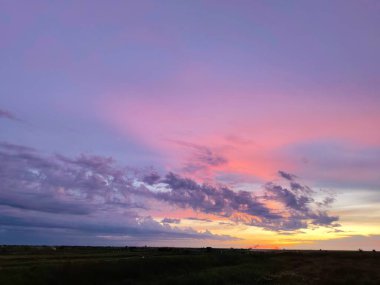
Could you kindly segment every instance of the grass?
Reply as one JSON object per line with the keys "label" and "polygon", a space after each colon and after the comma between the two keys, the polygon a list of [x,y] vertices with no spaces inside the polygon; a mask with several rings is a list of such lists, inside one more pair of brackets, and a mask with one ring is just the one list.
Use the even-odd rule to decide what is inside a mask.
{"label": "grass", "polygon": [[2,246],[0,250],[0,285],[33,284],[140,284],[273,284],[380,284],[380,254],[375,252],[296,251],[269,251],[265,252],[241,250],[213,249],[134,248],[90,247],[32,247]]}

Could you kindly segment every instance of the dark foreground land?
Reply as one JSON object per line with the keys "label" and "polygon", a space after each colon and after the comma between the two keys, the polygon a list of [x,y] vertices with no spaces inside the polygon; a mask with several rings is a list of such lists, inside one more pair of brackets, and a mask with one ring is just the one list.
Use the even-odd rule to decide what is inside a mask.
{"label": "dark foreground land", "polygon": [[313,284],[380,284],[380,253],[374,252],[295,251],[253,251],[234,249],[210,249],[145,248],[83,247],[39,247],[17,246],[0,246],[0,284],[4,285],[31,284],[183,284]]}

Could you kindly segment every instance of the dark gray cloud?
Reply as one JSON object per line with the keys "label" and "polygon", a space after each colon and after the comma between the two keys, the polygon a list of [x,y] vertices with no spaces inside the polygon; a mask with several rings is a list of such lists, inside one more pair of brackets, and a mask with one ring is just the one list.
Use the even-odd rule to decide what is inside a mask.
{"label": "dark gray cloud", "polygon": [[321,226],[336,226],[336,222],[339,220],[338,216],[330,216],[325,209],[327,207],[334,201],[334,198],[330,196],[325,197],[322,202],[315,201],[313,197],[314,192],[310,187],[297,183],[291,182],[288,189],[284,186],[272,183],[267,183],[265,186],[264,198],[270,201],[276,201],[284,205],[287,209],[288,218],[287,218],[280,222],[286,222],[280,227],[284,230],[288,230],[299,229],[308,227],[307,221],[311,221],[311,224]]}
{"label": "dark gray cloud", "polygon": [[224,225],[231,226],[236,225],[234,223],[228,222],[219,222],[220,225]]}
{"label": "dark gray cloud", "polygon": [[324,198],[323,201],[319,202],[316,203],[321,207],[328,207],[334,203],[335,199],[336,198],[332,196],[328,196]]}
{"label": "dark gray cloud", "polygon": [[27,210],[40,211],[48,213],[63,213],[79,215],[85,215],[91,213],[92,211],[91,207],[79,201],[62,201],[58,198],[53,195],[49,193],[34,193],[22,192],[20,191],[16,194],[4,192],[0,192],[0,205]]}
{"label": "dark gray cloud", "polygon": [[160,221],[163,223],[174,224],[179,224],[181,221],[181,219],[172,218],[168,218],[166,217]]}
{"label": "dark gray cloud", "polygon": [[292,181],[297,178],[296,176],[291,174],[284,171],[280,171],[282,170],[278,171],[278,173],[281,177],[286,179],[290,181]]}
{"label": "dark gray cloud", "polygon": [[132,212],[130,216],[125,216],[123,223],[114,223],[111,221],[100,218],[94,218],[88,217],[85,219],[77,219],[73,220],[68,217],[55,218],[43,216],[33,215],[27,217],[18,215],[10,215],[3,212],[0,218],[0,224],[3,226],[23,228],[38,228],[47,230],[52,229],[62,229],[76,231],[93,236],[115,236],[139,238],[146,240],[157,238],[170,239],[199,239],[222,240],[236,240],[236,238],[226,235],[215,235],[208,231],[203,232],[199,232],[189,228],[181,229],[177,227],[172,227],[167,224],[161,224],[150,217],[137,217]]}
{"label": "dark gray cloud", "polygon": [[310,203],[314,202],[313,198],[310,196],[308,192],[303,192],[297,191],[297,192],[292,189],[288,189],[279,185],[272,183],[267,183],[265,186],[265,198],[268,200],[274,200],[280,202],[288,208],[298,211],[306,211]]}
{"label": "dark gray cloud", "polygon": [[153,172],[148,174],[147,174],[142,177],[142,181],[145,183],[149,184],[150,185],[154,184],[158,182],[160,178],[159,174],[155,173],[157,172]]}
{"label": "dark gray cloud", "polygon": [[204,218],[192,217],[188,217],[185,219],[198,221],[205,222],[212,222],[212,220]]}
{"label": "dark gray cloud", "polygon": [[236,192],[227,187],[223,186],[218,187],[205,184],[199,184],[191,179],[182,177],[173,173],[169,173],[159,182],[166,185],[171,190],[166,192],[160,192],[155,195],[156,198],[179,206],[185,208],[189,207],[201,212],[215,214],[227,217],[230,217],[235,211],[240,212],[255,216],[266,217],[273,219],[280,218],[280,216],[271,212],[269,209],[254,196],[250,193],[246,191],[240,191]]}
{"label": "dark gray cloud", "polygon": [[[312,220],[312,224],[320,226],[332,225],[333,223],[338,221],[339,220],[338,216],[329,216],[327,212],[325,211],[318,211],[314,213],[310,213],[309,216]],[[337,226],[337,224],[333,225],[336,226]]]}

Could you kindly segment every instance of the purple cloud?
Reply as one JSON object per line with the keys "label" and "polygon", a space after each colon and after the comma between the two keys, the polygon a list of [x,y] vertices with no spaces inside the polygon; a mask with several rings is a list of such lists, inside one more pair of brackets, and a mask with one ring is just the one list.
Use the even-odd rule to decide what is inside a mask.
{"label": "purple cloud", "polygon": [[264,198],[271,201],[275,201],[279,202],[287,208],[288,215],[290,214],[289,218],[287,218],[286,224],[289,229],[305,228],[308,226],[306,221],[311,221],[311,224],[321,226],[339,226],[335,223],[339,220],[339,216],[330,216],[324,209],[330,205],[334,200],[334,198],[330,196],[325,197],[322,202],[315,201],[313,197],[314,191],[307,186],[294,182],[289,183],[290,189],[273,183],[267,183],[265,186]]}
{"label": "purple cloud", "polygon": [[[249,225],[261,227],[273,231],[291,231],[303,228],[307,228],[310,224],[317,226],[333,226],[338,219],[338,216],[329,216],[327,212],[321,208],[328,206],[332,198],[328,197],[324,198],[323,202],[316,201],[312,196],[316,193],[309,187],[296,182],[290,182],[290,189],[273,183],[267,183],[264,187],[263,196],[255,195],[247,191],[235,191],[225,186],[214,186],[205,184],[201,185],[191,179],[182,177],[171,172],[157,182],[166,186],[168,191],[163,191],[155,193],[155,198],[178,206],[184,208],[191,208],[197,211],[227,217],[236,222],[240,222]],[[275,201],[283,205],[284,209],[281,211],[272,210],[266,206],[266,201]],[[244,218],[235,215],[236,213],[245,214]]]}
{"label": "purple cloud", "polygon": [[168,218],[166,217],[160,221],[163,223],[172,224],[179,224],[181,221],[181,219],[172,218]]}
{"label": "purple cloud", "polygon": [[182,177],[173,173],[169,173],[160,181],[167,186],[170,191],[158,193],[156,194],[156,198],[172,203],[184,208],[189,207],[202,212],[216,214],[223,216],[229,217],[236,211],[242,212],[251,215],[260,216],[264,216],[275,219],[280,217],[272,212],[260,202],[257,198],[246,191],[242,191],[236,192],[224,186],[218,187],[206,184],[200,185],[191,179]]}
{"label": "purple cloud", "polygon": [[[41,155],[31,148],[5,143],[0,143],[0,158],[2,162],[0,166],[0,224],[8,227],[37,228],[51,229],[56,228],[84,232],[95,235],[143,236],[147,240],[152,236],[175,239],[210,239],[219,240],[236,239],[233,237],[213,234],[209,232],[198,232],[192,229],[183,229],[161,224],[148,216],[141,215],[145,210],[140,204],[155,197],[150,191],[144,187],[135,186],[137,174],[130,169],[117,166],[113,158],[82,155],[74,159],[59,155],[48,157]],[[138,207],[142,212],[136,213]]]}
{"label": "purple cloud", "polygon": [[159,174],[155,173],[157,172],[153,172],[143,176],[142,181],[147,184],[152,185],[158,182],[160,178]]}
{"label": "purple cloud", "polygon": [[198,221],[205,222],[213,222],[211,221],[213,220],[204,218],[192,217],[188,217],[185,219]]}
{"label": "purple cloud", "polygon": [[290,181],[293,181],[296,177],[296,176],[291,174],[284,171],[280,171],[282,170],[278,171],[278,173],[281,177],[286,179]]}
{"label": "purple cloud", "polygon": [[299,211],[303,211],[307,210],[309,204],[315,201],[310,196],[308,192],[302,192],[298,191],[298,193],[293,190],[289,190],[279,185],[271,183],[267,183],[265,186],[265,198],[269,200],[274,200],[280,202],[286,206],[287,208],[292,209]]}
{"label": "purple cloud", "polygon": [[186,173],[194,173],[199,171],[203,171],[211,167],[219,166],[227,163],[228,161],[227,159],[216,151],[208,147],[192,143],[181,141],[172,141],[176,144],[180,146],[185,148],[190,151],[190,157],[183,167],[183,171]]}
{"label": "purple cloud", "polygon": [[20,214],[14,214],[10,215],[2,210],[0,220],[1,225],[9,228],[18,228],[24,231],[40,228],[50,232],[53,229],[59,229],[67,231],[78,231],[82,234],[86,234],[96,237],[112,237],[116,238],[121,237],[125,240],[138,238],[147,241],[159,238],[162,239],[198,239],[221,240],[237,240],[239,239],[226,235],[215,235],[208,231],[202,232],[196,231],[191,228],[183,228],[173,227],[167,224],[162,225],[149,216],[145,217],[139,217],[132,213],[131,216],[124,216],[123,223],[116,223],[109,220],[105,220],[100,217],[96,218],[87,217],[84,219],[73,219],[65,216],[53,217],[37,215],[34,213],[27,217]]}
{"label": "purple cloud", "polygon": [[[276,231],[290,231],[311,226],[333,226],[339,217],[331,216],[323,209],[333,202],[328,196],[321,203],[313,198],[315,192],[311,188],[293,180],[289,184],[290,188],[272,183],[265,184],[261,195],[246,191],[235,191],[223,185],[199,184],[193,180],[170,172],[161,178],[156,172],[149,173],[126,167],[120,167],[112,157],[81,155],[75,159],[59,155],[47,157],[30,148],[6,143],[0,143],[0,159],[2,163],[0,167],[0,207],[30,214],[34,212],[40,223],[46,215],[56,216],[64,215],[72,219],[75,215],[82,221],[101,214],[112,215],[126,221],[126,225],[118,226],[122,228],[136,227],[136,219],[143,219],[142,213],[148,216],[150,202],[168,203],[181,208],[190,208],[196,211],[228,218],[232,221]],[[283,210],[272,209],[267,206],[266,201],[275,201],[283,205]],[[163,224],[176,223],[177,219],[165,218]],[[165,228],[169,234],[181,229]],[[54,225],[57,221],[50,221],[41,225]],[[238,215],[243,213],[244,219]]]}
{"label": "purple cloud", "polygon": [[15,121],[19,121],[19,120],[14,114],[9,111],[1,109],[0,110],[0,118],[2,118]]}

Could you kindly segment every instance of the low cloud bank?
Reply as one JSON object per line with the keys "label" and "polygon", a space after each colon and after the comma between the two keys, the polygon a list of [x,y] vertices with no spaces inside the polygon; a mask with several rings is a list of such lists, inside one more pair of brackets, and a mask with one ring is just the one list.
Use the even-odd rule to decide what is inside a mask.
{"label": "low cloud bank", "polygon": [[227,186],[219,185],[200,184],[191,179],[172,173],[161,176],[156,173],[149,173],[131,168],[119,166],[113,158],[99,156],[83,155],[73,158],[60,155],[45,156],[30,147],[0,142],[0,224],[7,227],[56,228],[92,233],[99,236],[115,235],[136,237],[143,236],[147,240],[152,237],[167,239],[185,238],[198,239],[233,240],[237,238],[224,235],[216,235],[209,232],[198,232],[189,228],[184,229],[174,225],[181,222],[174,217],[168,217],[159,222],[149,216],[150,202],[170,204],[180,208],[189,208],[195,211],[227,218],[233,222],[260,227],[274,231],[291,231],[303,228],[320,226],[335,227],[338,217],[329,215],[326,209],[333,201],[333,197],[326,196],[320,201],[315,200],[316,191],[296,180],[296,176],[282,172],[278,172],[288,185],[282,185],[271,182],[264,185],[259,195],[246,191],[235,191]]}

